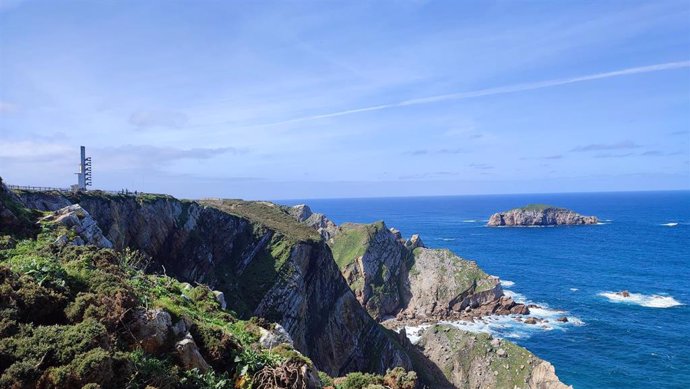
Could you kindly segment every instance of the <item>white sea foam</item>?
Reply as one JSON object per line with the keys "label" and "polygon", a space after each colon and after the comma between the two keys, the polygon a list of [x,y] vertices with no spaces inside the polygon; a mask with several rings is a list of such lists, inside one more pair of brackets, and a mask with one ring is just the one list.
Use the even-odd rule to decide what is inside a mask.
{"label": "white sea foam", "polygon": [[[527,338],[540,331],[550,331],[557,330],[564,331],[569,327],[585,325],[580,319],[574,316],[568,316],[566,311],[555,310],[544,308],[530,308],[530,315],[494,315],[476,319],[472,322],[468,321],[447,321],[441,322],[469,332],[480,332],[489,333],[496,337],[507,338]],[[523,321],[528,317],[533,317],[541,320],[534,324],[527,324]],[[561,317],[566,317],[569,321],[563,322],[556,320]]]}
{"label": "white sea foam", "polygon": [[[417,326],[409,326],[405,327],[407,339],[408,338],[412,344],[417,344],[421,338],[423,333],[427,328],[431,326],[431,324],[424,324]],[[399,328],[397,332],[401,332]]]}
{"label": "white sea foam", "polygon": [[478,221],[474,219],[466,219],[468,220],[463,220],[464,223],[475,223]]}
{"label": "white sea foam", "polygon": [[504,290],[504,294],[509,297],[510,297],[515,301],[519,303],[523,303],[523,304],[527,303],[527,301],[526,297],[522,294],[515,292],[511,290]]}
{"label": "white sea foam", "polygon": [[516,284],[512,281],[506,280],[500,280],[501,285],[504,287],[508,288],[513,286]]}
{"label": "white sea foam", "polygon": [[661,224],[662,226],[673,227],[677,226],[680,223],[674,222],[671,222],[667,223]]}
{"label": "white sea foam", "polygon": [[573,292],[575,292],[579,290],[578,288],[570,288],[569,290]]}
{"label": "white sea foam", "polygon": [[684,304],[675,299],[671,296],[655,295],[657,294],[648,295],[637,293],[630,293],[629,297],[623,297],[622,295],[615,292],[606,292],[602,292],[597,295],[605,297],[610,301],[616,303],[624,303],[637,305],[650,308],[668,308]]}
{"label": "white sea foam", "polygon": [[457,239],[453,238],[439,238],[440,240],[445,241],[453,241]]}
{"label": "white sea foam", "polygon": [[[482,332],[491,334],[496,337],[517,339],[518,338],[528,338],[533,334],[541,331],[566,330],[570,327],[584,325],[583,321],[577,317],[570,315],[567,311],[551,309],[544,303],[537,303],[538,307],[530,308],[530,315],[493,315],[480,318],[473,321],[441,321],[440,324],[447,324],[466,331],[478,333]],[[406,335],[414,345],[419,341],[424,331],[431,324],[424,324],[417,326],[406,326]],[[512,297],[517,302],[528,304],[533,304],[523,295],[510,290],[504,290],[505,295]],[[537,324],[527,324],[523,321],[529,317],[533,317],[538,320]],[[568,322],[563,322],[556,320],[565,316]],[[512,282],[501,280],[502,285],[506,282]]]}

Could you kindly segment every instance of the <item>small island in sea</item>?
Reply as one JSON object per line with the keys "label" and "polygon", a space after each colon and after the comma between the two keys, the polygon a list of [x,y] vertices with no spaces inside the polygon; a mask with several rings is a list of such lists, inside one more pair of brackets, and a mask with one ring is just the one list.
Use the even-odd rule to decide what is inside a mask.
{"label": "small island in sea", "polygon": [[490,218],[487,225],[491,227],[510,226],[520,227],[531,226],[547,226],[570,225],[584,225],[597,224],[599,219],[595,216],[584,216],[568,209],[542,204],[531,204],[526,206],[503,212],[493,214]]}

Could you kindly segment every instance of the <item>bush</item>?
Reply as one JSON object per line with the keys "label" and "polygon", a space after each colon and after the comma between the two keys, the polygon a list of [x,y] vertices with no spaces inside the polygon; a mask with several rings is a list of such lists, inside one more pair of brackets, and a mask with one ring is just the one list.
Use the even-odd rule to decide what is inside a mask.
{"label": "bush", "polygon": [[334,384],[333,380],[329,375],[324,372],[320,371],[318,371],[318,375],[322,386],[333,386]]}
{"label": "bush", "polygon": [[354,372],[355,373],[350,373],[345,377],[338,380],[337,379],[336,386],[337,389],[363,389],[370,385],[381,384],[383,383],[383,378],[380,376],[368,373]]}
{"label": "bush", "polygon": [[151,356],[145,354],[142,350],[138,349],[128,355],[129,359],[132,363],[133,367],[133,372],[126,388],[137,389],[143,389],[150,386],[160,389],[170,389],[175,387],[180,380],[178,367],[173,365],[169,360],[164,360]]}

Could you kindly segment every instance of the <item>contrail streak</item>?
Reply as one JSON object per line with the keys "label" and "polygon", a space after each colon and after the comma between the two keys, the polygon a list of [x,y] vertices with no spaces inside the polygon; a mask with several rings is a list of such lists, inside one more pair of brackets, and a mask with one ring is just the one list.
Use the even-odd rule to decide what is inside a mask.
{"label": "contrail streak", "polygon": [[686,68],[690,68],[690,61],[680,61],[632,68],[568,78],[557,79],[526,83],[462,92],[453,93],[410,99],[392,103],[369,106],[322,114],[307,116],[276,122],[261,124],[252,127],[274,126],[351,115],[359,113],[376,111],[409,106],[428,104],[447,101],[458,100],[487,96],[499,95],[547,88],[589,81],[639,74]]}

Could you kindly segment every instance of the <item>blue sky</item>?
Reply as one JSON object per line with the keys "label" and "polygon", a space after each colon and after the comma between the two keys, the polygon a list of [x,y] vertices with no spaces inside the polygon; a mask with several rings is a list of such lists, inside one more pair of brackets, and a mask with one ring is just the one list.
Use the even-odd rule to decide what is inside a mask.
{"label": "blue sky", "polygon": [[182,197],[233,197],[265,199],[679,189],[690,189],[690,1],[457,2],[453,1],[232,2],[210,1],[0,1],[0,174],[8,183],[64,187],[73,183],[79,145],[86,145],[94,165],[94,187],[170,193]]}

